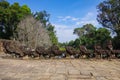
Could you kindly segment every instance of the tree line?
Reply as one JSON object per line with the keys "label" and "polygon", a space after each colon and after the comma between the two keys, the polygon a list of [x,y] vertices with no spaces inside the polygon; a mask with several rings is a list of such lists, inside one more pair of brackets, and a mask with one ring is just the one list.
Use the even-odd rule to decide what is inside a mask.
{"label": "tree line", "polygon": [[97,15],[97,20],[103,27],[97,29],[95,26],[89,23],[77,28],[75,28],[73,34],[78,35],[78,38],[75,40],[71,40],[70,42],[64,43],[60,43],[60,46],[64,46],[64,45],[68,46],[72,46],[76,48],[80,47],[78,46],[80,45],[84,45],[89,48],[92,49],[90,48],[94,48],[92,47],[96,44],[102,45],[100,46],[105,47],[105,43],[109,40],[111,40],[113,43],[114,48],[119,49],[120,49],[120,45],[119,47],[120,43],[120,1],[118,0],[104,0],[104,1],[98,4],[97,7],[98,14]]}
{"label": "tree line", "polygon": [[70,46],[77,48],[80,46],[78,45],[84,45],[89,48],[91,49],[95,44],[99,44],[104,47],[106,46],[104,46],[107,41],[108,40],[112,40],[113,44],[115,48],[120,48],[120,8],[120,1],[118,0],[105,0],[97,5],[97,10],[98,12],[97,17],[97,21],[104,27],[98,28],[90,23],[84,25],[74,29],[73,34],[77,35],[79,37],[75,40],[72,40],[68,42],[62,43],[58,42],[58,38],[56,36],[55,26],[52,25],[49,20],[50,16],[46,11],[40,11],[33,13],[32,13],[30,8],[26,5],[24,5],[20,6],[19,3],[15,2],[16,3],[11,4],[5,0],[0,0],[0,38],[3,39],[8,39],[15,40],[19,41],[24,44],[31,47],[42,46],[50,46],[54,44],[57,45],[59,45],[59,47]]}
{"label": "tree line", "polygon": [[25,45],[30,46],[28,47],[45,46],[51,46],[53,44],[58,44],[58,40],[55,34],[54,26],[49,22],[49,20],[50,14],[49,14],[45,11],[44,10],[42,11],[37,12],[33,13],[32,13],[30,8],[26,5],[24,5],[20,6],[19,3],[15,2],[16,3],[11,4],[5,0],[0,0],[0,38],[2,39],[6,39],[15,40],[19,41]]}

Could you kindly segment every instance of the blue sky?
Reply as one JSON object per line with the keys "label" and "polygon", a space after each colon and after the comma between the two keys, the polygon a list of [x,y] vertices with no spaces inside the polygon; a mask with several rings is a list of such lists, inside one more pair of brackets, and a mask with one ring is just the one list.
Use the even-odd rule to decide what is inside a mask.
{"label": "blue sky", "polygon": [[9,1],[12,5],[14,2],[18,2],[20,5],[24,5],[24,4],[28,5],[28,8],[29,6],[32,12],[33,12],[45,10],[51,15],[50,17],[50,21],[55,27],[56,32],[57,30],[56,34],[58,38],[59,42],[66,42],[72,40],[74,40],[78,37],[75,35],[73,35],[73,32],[74,28],[80,27],[85,24],[90,23],[91,23],[96,26],[99,27],[100,27],[100,26],[97,21],[96,19],[97,13],[97,11],[96,6],[102,1],[104,0],[8,0],[8,3]]}

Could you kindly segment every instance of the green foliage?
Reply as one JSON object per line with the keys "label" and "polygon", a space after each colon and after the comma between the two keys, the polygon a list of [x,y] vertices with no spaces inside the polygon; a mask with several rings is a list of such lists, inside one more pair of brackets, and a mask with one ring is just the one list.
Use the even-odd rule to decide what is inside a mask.
{"label": "green foliage", "polygon": [[[20,6],[18,2],[17,4],[17,2],[11,5],[5,0],[0,0],[0,38],[8,39],[15,38],[17,34],[17,29],[16,31],[18,23],[24,18],[29,15],[31,15],[31,11],[29,7],[26,5],[24,5]],[[41,11],[39,12],[35,12],[37,13],[33,14],[34,18],[40,21],[40,23],[42,23],[45,29],[46,28],[48,30],[50,38],[53,44],[58,44],[58,40],[55,34],[54,28],[55,27],[51,25],[49,21],[49,17],[50,15],[45,11]]]}
{"label": "green foliage", "polygon": [[16,31],[17,25],[24,16],[31,14],[30,7],[29,9],[26,5],[20,6],[19,3],[15,3],[11,5],[5,0],[0,0],[0,38],[9,39],[14,38],[14,34],[16,34]]}
{"label": "green foliage", "polygon": [[58,38],[57,38],[55,33],[57,32],[54,30],[54,26],[50,24],[48,24],[46,29],[48,30],[49,34],[52,44],[58,45]]}
{"label": "green foliage", "polygon": [[99,23],[103,25],[103,27],[108,28],[114,32],[116,33],[116,35],[113,39],[113,42],[114,48],[120,48],[119,46],[120,44],[120,0],[106,0],[102,2],[96,7],[98,8],[98,12],[97,19]]}
{"label": "green foliage", "polygon": [[67,50],[63,47],[60,47],[59,49],[60,51],[64,51]]}
{"label": "green foliage", "polygon": [[80,37],[84,35],[84,29],[82,28],[75,28],[73,33],[78,35]]}
{"label": "green foliage", "polygon": [[0,0],[0,7],[5,9],[9,7],[10,4],[5,0]]}
{"label": "green foliage", "polygon": [[58,40],[54,32],[50,31],[52,32],[49,31],[49,35],[52,42],[52,44],[58,45],[56,44],[58,44]]}
{"label": "green foliage", "polygon": [[69,41],[69,42],[67,46],[73,46],[74,48],[74,41],[73,40]]}
{"label": "green foliage", "polygon": [[80,45],[80,39],[76,39],[74,42],[75,47],[78,48]]}
{"label": "green foliage", "polygon": [[39,21],[44,24],[44,25],[46,28],[48,23],[49,25],[49,20],[50,14],[49,14],[45,11],[39,11],[41,12],[37,12],[34,14],[33,15],[37,20],[41,20]]}
{"label": "green foliage", "polygon": [[120,41],[119,37],[114,37],[113,40],[112,39],[114,49],[120,49]]}
{"label": "green foliage", "polygon": [[[78,28],[74,29],[74,33],[76,33],[79,37],[79,39],[77,39],[74,41],[74,45],[75,47],[79,47],[79,45],[84,45],[91,49],[91,47],[92,49],[95,44],[104,44],[106,40],[107,40],[111,39],[110,32],[110,31],[105,28],[101,28],[97,29],[91,24],[87,24],[85,25],[84,25],[80,28]],[[83,35],[79,35],[80,31],[82,34]],[[77,33],[76,31],[77,29]]]}
{"label": "green foliage", "polygon": [[119,36],[120,39],[120,0],[106,0],[102,2],[96,7],[98,8],[98,12],[97,19],[99,23],[103,25],[103,27],[105,27],[110,29],[115,32],[116,32],[117,36]]}
{"label": "green foliage", "polygon": [[107,39],[111,39],[110,32],[105,28],[99,28],[96,32],[96,39],[98,39],[98,41],[100,44],[104,44],[105,40]]}
{"label": "green foliage", "polygon": [[81,37],[85,35],[89,34],[97,29],[91,24],[87,24],[85,25],[84,25],[80,28],[75,28],[73,33],[79,35],[77,36]]}
{"label": "green foliage", "polygon": [[60,48],[63,47],[68,46],[68,45],[67,41],[65,44],[65,42],[61,43],[59,42],[58,44]]}

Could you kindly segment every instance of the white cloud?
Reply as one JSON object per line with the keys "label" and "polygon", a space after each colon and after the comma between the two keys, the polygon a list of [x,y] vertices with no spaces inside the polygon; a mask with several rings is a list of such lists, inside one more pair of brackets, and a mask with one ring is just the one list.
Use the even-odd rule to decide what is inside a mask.
{"label": "white cloud", "polygon": [[[90,23],[94,25],[94,26],[98,26],[99,25],[96,19],[96,13],[88,12],[86,15],[80,18],[78,18],[70,16],[64,16],[66,17],[60,16],[59,15],[58,20],[62,22],[54,24],[55,25],[55,29],[57,33],[57,35],[59,42],[67,42],[71,40],[74,40],[78,37],[75,35],[73,35],[73,32],[75,28],[82,26],[86,24],[89,24]],[[67,22],[67,24],[63,23],[66,22]]]}
{"label": "white cloud", "polygon": [[76,18],[71,16],[67,16],[63,17],[64,16],[58,16],[58,19],[61,21],[76,21],[80,19],[78,18]]}
{"label": "white cloud", "polygon": [[96,19],[96,13],[88,12],[85,16],[80,19],[81,20],[76,21],[76,25],[83,25],[91,23],[92,24],[95,26],[99,25],[98,24],[97,20]]}
{"label": "white cloud", "polygon": [[88,12],[86,15],[80,18],[69,16],[63,16],[65,17],[61,16],[58,17],[59,21],[63,22],[61,21],[63,21],[67,22],[72,21],[72,23],[73,23],[77,26],[81,26],[85,24],[89,24],[90,23],[96,26],[98,25],[98,23],[96,19],[96,12],[92,13],[94,12]]}
{"label": "white cloud", "polygon": [[89,23],[94,25],[94,26],[98,25],[98,22],[94,20],[83,20],[85,21],[80,21],[76,22],[76,25],[82,25],[89,24]]}
{"label": "white cloud", "polygon": [[75,40],[77,37],[77,36],[73,34],[74,27],[70,27],[65,25],[55,24],[53,25],[55,25],[55,29],[57,33],[56,34],[58,38],[59,42],[67,42],[71,40]]}
{"label": "white cloud", "polygon": [[80,19],[83,20],[88,20],[94,16],[95,15],[91,12],[89,12],[82,18]]}
{"label": "white cloud", "polygon": [[72,17],[72,21],[76,21],[80,19],[78,18]]}

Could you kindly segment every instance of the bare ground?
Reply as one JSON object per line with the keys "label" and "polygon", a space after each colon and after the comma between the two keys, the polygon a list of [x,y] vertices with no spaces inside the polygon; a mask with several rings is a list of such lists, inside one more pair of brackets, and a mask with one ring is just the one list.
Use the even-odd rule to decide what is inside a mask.
{"label": "bare ground", "polygon": [[0,57],[0,80],[120,80],[120,60],[116,59],[110,60],[112,61],[106,60],[100,60],[91,59],[93,60],[83,59],[50,59],[44,60],[46,59],[32,60],[26,60],[8,59],[4,59]]}

